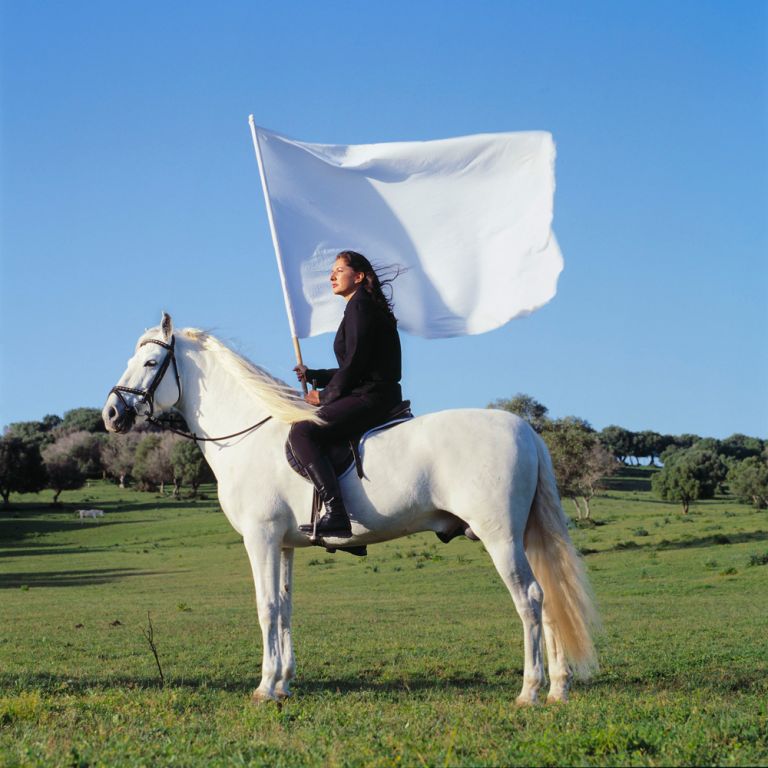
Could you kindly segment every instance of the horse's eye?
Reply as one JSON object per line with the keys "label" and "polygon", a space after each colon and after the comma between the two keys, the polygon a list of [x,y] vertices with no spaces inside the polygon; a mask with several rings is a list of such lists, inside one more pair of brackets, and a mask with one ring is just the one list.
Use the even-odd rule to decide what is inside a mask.
{"label": "horse's eye", "polygon": [[145,367],[154,367],[157,365],[157,361],[153,359],[149,359],[145,364]]}

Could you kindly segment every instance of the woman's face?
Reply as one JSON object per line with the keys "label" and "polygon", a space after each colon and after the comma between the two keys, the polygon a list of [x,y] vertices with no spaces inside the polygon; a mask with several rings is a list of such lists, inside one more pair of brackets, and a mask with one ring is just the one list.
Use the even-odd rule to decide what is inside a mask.
{"label": "woman's face", "polygon": [[335,295],[343,297],[348,300],[362,282],[365,276],[363,272],[356,272],[353,268],[348,265],[344,259],[337,259],[334,263],[331,273],[330,278],[332,290]]}

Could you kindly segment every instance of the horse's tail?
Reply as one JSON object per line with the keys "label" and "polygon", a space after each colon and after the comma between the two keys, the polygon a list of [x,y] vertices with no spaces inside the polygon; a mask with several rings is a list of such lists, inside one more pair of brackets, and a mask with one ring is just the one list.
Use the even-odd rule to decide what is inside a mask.
{"label": "horse's tail", "polygon": [[575,549],[567,529],[567,521],[562,508],[549,453],[542,439],[536,435],[538,458],[538,484],[525,532],[525,551],[535,575],[544,593],[543,607],[573,671],[579,677],[585,679],[598,670],[598,665],[592,635],[599,621],[582,559]]}

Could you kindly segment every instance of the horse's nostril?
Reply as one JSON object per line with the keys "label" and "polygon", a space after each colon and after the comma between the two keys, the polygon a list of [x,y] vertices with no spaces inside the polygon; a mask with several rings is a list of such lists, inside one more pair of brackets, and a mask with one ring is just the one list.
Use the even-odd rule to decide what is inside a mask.
{"label": "horse's nostril", "polygon": [[110,420],[114,420],[117,414],[117,410],[114,406],[110,406],[108,412],[108,417]]}

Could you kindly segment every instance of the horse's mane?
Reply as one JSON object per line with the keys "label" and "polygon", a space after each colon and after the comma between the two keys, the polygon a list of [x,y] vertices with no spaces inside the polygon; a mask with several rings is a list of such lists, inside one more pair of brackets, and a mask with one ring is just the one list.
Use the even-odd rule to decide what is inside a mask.
{"label": "horse's mane", "polygon": [[243,388],[247,392],[261,401],[273,417],[286,423],[292,423],[305,420],[323,423],[321,418],[317,414],[317,409],[303,400],[300,392],[235,352],[210,333],[194,328],[184,328],[177,332],[181,337],[197,344],[201,348],[214,354],[219,364],[228,371]]}

